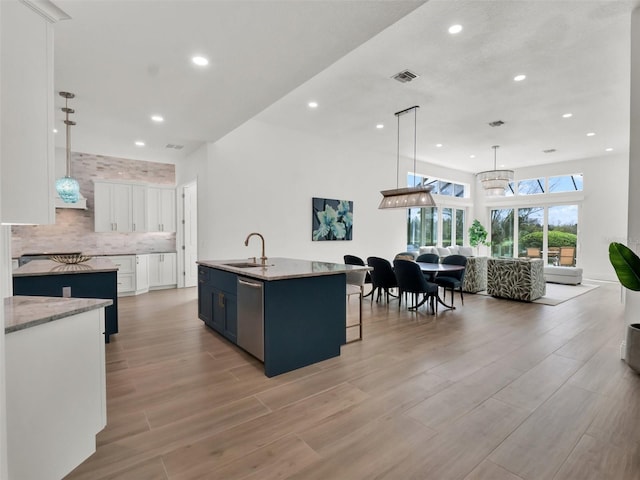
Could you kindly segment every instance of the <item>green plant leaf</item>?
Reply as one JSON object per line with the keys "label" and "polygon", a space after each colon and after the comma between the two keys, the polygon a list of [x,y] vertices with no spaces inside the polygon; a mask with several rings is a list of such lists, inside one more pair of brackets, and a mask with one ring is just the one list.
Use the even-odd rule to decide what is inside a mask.
{"label": "green plant leaf", "polygon": [[640,258],[634,252],[624,245],[613,241],[609,246],[609,258],[612,265],[621,284],[628,289],[635,291],[640,291]]}

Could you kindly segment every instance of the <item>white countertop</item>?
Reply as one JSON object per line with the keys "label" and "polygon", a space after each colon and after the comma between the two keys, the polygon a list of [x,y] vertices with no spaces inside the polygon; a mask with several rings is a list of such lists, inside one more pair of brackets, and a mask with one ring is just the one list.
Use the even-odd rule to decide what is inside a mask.
{"label": "white countertop", "polygon": [[[296,278],[343,274],[350,271],[372,270],[372,268],[367,266],[360,266],[326,262],[283,258],[268,258],[265,266],[260,265],[248,268],[236,267],[229,265],[235,263],[252,263],[254,259],[218,260],[205,260],[196,262],[200,265],[225,271],[240,275],[265,281],[269,281]],[[256,260],[260,264],[260,258]]]}
{"label": "white countertop", "polygon": [[105,307],[112,305],[113,301],[108,299],[71,298],[28,296],[12,296],[4,299],[5,334],[28,328],[87,311]]}
{"label": "white countertop", "polygon": [[101,257],[99,258],[93,258],[85,262],[77,264],[63,264],[55,262],[51,260],[33,260],[18,268],[12,271],[14,277],[27,276],[55,275],[62,274],[94,273],[99,272],[118,271],[117,266],[108,258]]}

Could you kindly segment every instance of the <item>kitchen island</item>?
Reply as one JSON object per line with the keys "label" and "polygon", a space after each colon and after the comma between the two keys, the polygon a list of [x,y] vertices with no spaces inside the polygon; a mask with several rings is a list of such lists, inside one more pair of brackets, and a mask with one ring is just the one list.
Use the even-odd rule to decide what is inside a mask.
{"label": "kitchen island", "polygon": [[264,266],[251,260],[199,261],[198,314],[205,324],[235,344],[246,350],[264,362],[265,374],[270,377],[340,355],[340,348],[346,341],[346,273],[355,270],[369,270],[367,267],[284,258],[269,258]]}
{"label": "kitchen island", "polygon": [[105,299],[15,296],[4,299],[5,337],[7,444],[9,478],[24,480],[56,480],[62,478],[93,453],[96,448],[96,434],[106,426],[106,383],[104,331],[104,308],[111,305],[111,300]]}
{"label": "kitchen island", "polygon": [[108,343],[110,335],[118,332],[117,279],[117,267],[111,260],[104,258],[94,258],[80,264],[63,264],[48,260],[32,260],[13,271],[13,295],[22,295],[56,297],[90,298],[109,299],[113,303],[105,309],[105,342]]}

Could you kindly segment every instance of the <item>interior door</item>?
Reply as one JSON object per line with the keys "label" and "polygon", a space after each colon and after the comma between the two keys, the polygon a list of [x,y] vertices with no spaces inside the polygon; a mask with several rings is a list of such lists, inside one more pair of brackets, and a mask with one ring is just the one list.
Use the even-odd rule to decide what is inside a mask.
{"label": "interior door", "polygon": [[193,182],[185,186],[183,191],[184,197],[184,222],[183,226],[184,232],[183,238],[184,244],[184,273],[185,287],[197,286],[198,275],[196,262],[198,258],[197,251],[197,183]]}

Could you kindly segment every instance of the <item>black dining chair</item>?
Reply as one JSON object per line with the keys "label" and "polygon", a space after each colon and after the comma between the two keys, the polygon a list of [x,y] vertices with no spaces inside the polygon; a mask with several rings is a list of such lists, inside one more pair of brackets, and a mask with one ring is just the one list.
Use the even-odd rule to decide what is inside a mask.
{"label": "black dining chair", "polygon": [[[353,255],[347,255],[349,254],[343,256],[344,262],[345,264],[349,265],[366,266],[364,260],[357,256]],[[371,274],[368,271],[366,274],[364,284],[372,284]],[[364,296],[365,297],[372,295],[373,289]]]}
{"label": "black dining chair", "polygon": [[373,289],[372,291],[378,291],[376,302],[380,300],[383,290],[385,293],[387,303],[390,296],[396,297],[388,291],[389,289],[398,287],[397,281],[392,266],[388,260],[378,257],[367,257],[367,264],[374,269],[370,272],[372,281]]}
{"label": "black dining chair", "polygon": [[460,270],[440,273],[434,278],[437,285],[443,288],[444,292],[443,298],[446,302],[446,293],[447,289],[451,289],[451,306],[454,302],[454,290],[459,290],[462,304],[464,305],[463,292],[462,288],[464,280],[465,273],[467,261],[467,257],[460,255],[449,255],[443,259],[441,263],[444,265],[455,265],[464,266],[465,268]]}
{"label": "black dining chair", "polygon": [[[413,294],[413,307],[410,309],[416,309],[428,300],[431,308],[431,313],[435,314],[437,310],[437,304],[438,286],[434,283],[428,282],[425,278],[418,264],[412,261],[398,259],[394,261],[394,270],[398,282],[400,305],[402,302],[402,293],[408,293]],[[418,298],[420,294],[424,295],[422,301],[418,302]]]}
{"label": "black dining chair", "polygon": [[[427,263],[439,263],[439,255],[431,253],[425,253],[417,256],[416,262]],[[424,275],[427,281],[433,282],[436,276],[436,273],[431,273],[425,272]]]}

